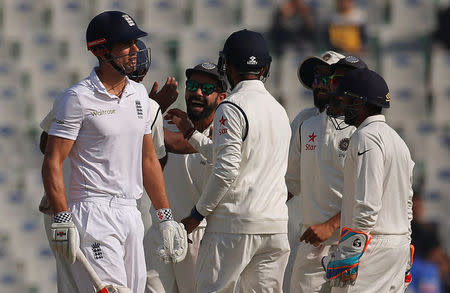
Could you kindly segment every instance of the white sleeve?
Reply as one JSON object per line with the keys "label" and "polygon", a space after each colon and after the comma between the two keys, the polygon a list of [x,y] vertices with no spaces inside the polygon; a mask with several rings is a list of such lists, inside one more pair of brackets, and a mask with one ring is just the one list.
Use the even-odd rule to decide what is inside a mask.
{"label": "white sleeve", "polygon": [[367,137],[359,135],[351,151],[351,155],[355,161],[353,162],[356,169],[353,174],[356,178],[355,195],[355,203],[352,216],[352,228],[369,233],[372,231],[377,221],[382,204],[384,173],[384,160],[382,151],[378,143]]}
{"label": "white sleeve", "polygon": [[78,97],[76,93],[72,91],[67,91],[60,99],[58,105],[55,104],[54,110],[55,118],[51,125],[48,134],[72,140],[76,140],[79,131],[81,127],[84,116],[82,108]]}
{"label": "white sleeve", "polygon": [[300,176],[301,158],[301,141],[300,130],[303,120],[294,120],[291,125],[291,137],[289,150],[288,161],[288,166],[287,171],[285,177],[287,188],[290,193],[294,195],[299,195],[301,186]]}
{"label": "white sleeve", "polygon": [[193,135],[189,138],[188,142],[191,144],[194,149],[205,157],[208,161],[212,162],[213,160],[213,143],[211,139],[204,134],[196,130]]}
{"label": "white sleeve", "polygon": [[156,110],[156,115],[153,119],[152,127],[152,137],[155,150],[156,154],[158,158],[159,159],[163,158],[166,154],[166,151],[164,143],[164,136],[163,123],[162,116],[160,108],[158,108],[157,112]]}
{"label": "white sleeve", "polygon": [[40,126],[42,130],[48,133],[50,129],[52,123],[55,117],[54,110],[53,108],[45,117],[42,121],[41,120]]}
{"label": "white sleeve", "polygon": [[244,135],[247,125],[244,116],[236,106],[231,104],[221,104],[217,109],[214,117],[213,142],[214,159],[213,160],[213,169],[205,188],[196,206],[197,211],[205,217],[214,210],[239,174],[241,159],[241,149]]}

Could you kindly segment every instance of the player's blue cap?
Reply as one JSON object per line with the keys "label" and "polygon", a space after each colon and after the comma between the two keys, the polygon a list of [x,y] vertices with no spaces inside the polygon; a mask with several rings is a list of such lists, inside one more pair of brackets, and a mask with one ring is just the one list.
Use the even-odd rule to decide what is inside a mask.
{"label": "player's blue cap", "polygon": [[390,95],[388,87],[384,79],[377,73],[366,68],[361,68],[348,71],[344,76],[336,91],[335,95],[343,95],[361,99],[365,101],[365,103],[375,105],[384,108],[390,108]]}
{"label": "player's blue cap", "polygon": [[269,53],[268,46],[264,38],[260,33],[245,29],[243,30],[237,31],[231,34],[226,41],[222,52],[227,61],[231,64],[241,73],[257,72],[263,67],[268,65],[271,63],[272,59]]}

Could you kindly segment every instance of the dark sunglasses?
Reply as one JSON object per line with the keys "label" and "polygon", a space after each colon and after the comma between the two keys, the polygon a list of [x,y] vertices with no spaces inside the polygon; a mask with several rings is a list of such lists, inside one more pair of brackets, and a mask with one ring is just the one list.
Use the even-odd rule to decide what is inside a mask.
{"label": "dark sunglasses", "polygon": [[314,83],[318,84],[321,80],[325,85],[329,82],[333,83],[332,84],[340,80],[343,76],[343,75],[336,74],[334,75],[327,75],[315,74],[314,77]]}
{"label": "dark sunglasses", "polygon": [[205,83],[202,84],[194,80],[187,80],[186,83],[186,89],[189,91],[196,91],[200,88],[203,94],[209,95],[213,93],[213,92],[217,90],[215,84]]}

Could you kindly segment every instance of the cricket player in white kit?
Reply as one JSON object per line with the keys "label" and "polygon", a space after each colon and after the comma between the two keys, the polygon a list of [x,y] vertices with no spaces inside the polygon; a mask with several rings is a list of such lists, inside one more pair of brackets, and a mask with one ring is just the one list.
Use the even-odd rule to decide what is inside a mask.
{"label": "cricket player in white kit", "polygon": [[411,263],[410,243],[412,212],[412,180],[414,163],[411,158],[409,150],[405,143],[400,137],[386,122],[381,110],[390,106],[390,95],[385,80],[376,73],[367,69],[357,69],[346,73],[336,92],[336,98],[332,101],[345,114],[345,123],[358,127],[351,139],[347,153],[344,172],[344,195],[342,199],[341,229],[339,244],[334,252],[322,260],[334,292],[404,292],[407,285],[405,277],[410,268]]}
{"label": "cricket player in white kit", "polygon": [[[157,210],[164,246],[158,253],[174,262],[180,261],[185,257],[187,243],[186,232],[182,226],[173,220],[166,195],[161,168],[155,154],[151,133],[150,105],[145,87],[127,78],[126,74],[136,69],[137,50],[136,39],[146,35],[128,14],[117,11],[106,11],[93,18],[87,29],[86,36],[88,48],[99,60],[100,65],[91,72],[90,76],[63,92],[55,110],[55,121],[51,124],[42,170],[44,186],[54,214],[54,222],[51,227],[53,239],[52,244],[59,254],[70,263],[74,263],[78,245],[103,282],[113,285],[123,292],[144,292],[146,275],[143,246],[143,225],[136,201],[143,193],[143,184]],[[95,292],[91,282],[78,261],[71,269],[80,292]],[[69,155],[72,169],[70,190],[66,199],[62,173],[62,163]]]}
{"label": "cricket player in white kit", "polygon": [[301,197],[294,195],[299,195],[300,189],[300,157],[301,153],[300,148],[300,129],[303,122],[325,110],[326,104],[322,101],[326,96],[322,87],[324,83],[314,83],[314,75],[317,67],[321,66],[328,70],[329,66],[345,56],[333,51],[326,51],[319,57],[314,56],[305,59],[300,65],[297,72],[298,79],[304,87],[313,91],[314,107],[307,108],[298,113],[291,124],[291,136],[288,161],[288,169],[286,175],[286,182],[288,189],[288,200],[287,202],[289,219],[288,222],[288,235],[291,251],[285,273],[283,288],[284,292],[289,292],[291,277],[294,261],[296,256],[301,229],[301,221],[300,217],[301,211]]}
{"label": "cricket player in white kit", "polygon": [[287,208],[285,204],[287,193],[284,178],[287,166],[287,158],[290,135],[289,122],[285,111],[282,107],[265,88],[263,82],[267,76],[271,60],[265,40],[259,33],[246,30],[242,30],[229,35],[219,59],[219,71],[226,76],[233,91],[218,107],[214,116],[213,145],[213,170],[199,200],[193,208],[190,216],[182,220],[188,232],[192,232],[206,216],[207,220],[206,231],[201,243],[196,268],[196,292],[234,292],[239,278],[242,292],[281,292],[284,271],[289,253],[289,246],[287,238]]}
{"label": "cricket player in white kit", "polygon": [[[164,173],[168,197],[171,204],[174,219],[178,221],[188,214],[193,206],[199,199],[207,179],[211,172],[212,162],[208,160],[199,153],[187,154],[179,154],[169,153],[167,163],[164,169]],[[187,130],[187,134],[192,133],[192,126],[206,136],[210,135],[215,110],[218,105],[226,96],[226,85],[220,78],[216,64],[206,62],[186,70],[186,90],[185,94],[187,113],[193,123]],[[206,226],[206,220],[203,220],[200,224],[189,236],[190,241],[187,254],[183,261],[175,264],[164,264],[147,256],[147,281],[146,292],[162,293],[169,292],[191,293],[195,291],[195,267],[197,260],[198,251]],[[145,250],[153,251],[155,246],[159,245],[155,238],[150,236],[158,232],[158,226],[154,224],[144,239]],[[173,124],[165,124],[166,129],[179,132]]]}
{"label": "cricket player in white kit", "polygon": [[[325,110],[329,100],[328,91],[339,82],[343,71],[361,67],[367,67],[365,63],[355,57],[351,56],[342,58],[331,65],[323,65],[323,62],[316,62],[312,83],[315,88],[315,102],[320,113],[304,121],[300,127],[297,139],[291,146],[292,162],[294,163],[300,159],[300,165],[295,168],[288,167],[287,178],[291,179],[288,187],[300,194],[300,207],[301,229],[296,243],[297,249],[291,277],[290,292],[328,292],[332,289],[327,286],[324,272],[321,263],[322,257],[326,255],[331,247],[337,243],[341,201],[343,190],[343,169],[345,156],[350,136],[355,131],[355,127],[344,127],[340,130],[336,129],[332,121],[327,115]],[[335,67],[340,62],[344,64]],[[345,61],[351,58],[352,62]],[[299,192],[295,188],[300,188]]]}

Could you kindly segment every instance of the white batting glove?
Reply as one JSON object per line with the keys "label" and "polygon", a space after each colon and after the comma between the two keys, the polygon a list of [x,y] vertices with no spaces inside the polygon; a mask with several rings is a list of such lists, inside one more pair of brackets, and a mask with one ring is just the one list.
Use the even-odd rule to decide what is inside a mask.
{"label": "white batting glove", "polygon": [[66,261],[70,264],[74,263],[76,259],[76,252],[79,246],[78,232],[77,229],[72,221],[71,213],[67,212],[60,212],[54,215],[54,222],[51,226],[51,232],[52,238],[51,245],[54,250]]}
{"label": "white batting glove", "polygon": [[160,209],[156,211],[158,219],[160,220],[159,227],[163,240],[163,245],[157,248],[156,252],[161,261],[165,263],[176,263],[181,262],[185,257],[187,252],[187,248],[188,243],[187,238],[187,232],[185,229],[183,224],[175,222],[173,219],[171,209]]}
{"label": "white batting glove", "polygon": [[124,287],[117,287],[110,285],[107,286],[103,288],[103,289],[98,292],[100,293],[132,293],[131,289]]}

